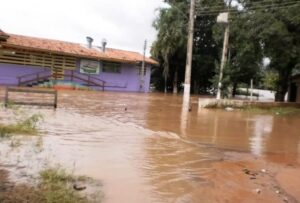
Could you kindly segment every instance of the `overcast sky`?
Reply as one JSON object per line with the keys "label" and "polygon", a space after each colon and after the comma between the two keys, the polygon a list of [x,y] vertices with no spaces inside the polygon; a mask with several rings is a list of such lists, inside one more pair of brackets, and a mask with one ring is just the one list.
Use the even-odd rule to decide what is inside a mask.
{"label": "overcast sky", "polygon": [[148,52],[152,43],[156,36],[156,32],[152,27],[152,23],[157,15],[156,9],[163,6],[163,0],[8,0],[1,2],[0,23],[0,29],[6,32],[10,33],[40,37],[82,43],[86,43],[85,36],[91,36],[94,40],[94,44],[101,45],[102,38],[106,38],[108,43],[108,47],[130,50],[142,53],[144,40],[148,39]]}

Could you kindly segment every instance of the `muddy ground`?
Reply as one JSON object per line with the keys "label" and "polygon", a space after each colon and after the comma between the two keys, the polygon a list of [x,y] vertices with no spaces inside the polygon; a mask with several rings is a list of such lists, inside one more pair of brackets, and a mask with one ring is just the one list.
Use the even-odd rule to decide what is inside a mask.
{"label": "muddy ground", "polygon": [[35,188],[31,186],[24,184],[16,184],[8,179],[9,174],[8,170],[0,169],[0,202],[3,203],[38,203],[35,195],[36,193]]}
{"label": "muddy ground", "polygon": [[[300,186],[299,165],[290,164],[284,165],[270,164],[260,160],[248,154],[235,152],[226,152],[226,156],[220,161],[213,163],[213,170],[206,174],[206,183],[197,188],[188,195],[179,197],[176,202],[270,202],[274,203],[287,202],[295,203],[300,202]],[[36,196],[36,189],[28,184],[16,184],[8,179],[9,173],[7,170],[0,169],[0,203],[40,203]],[[197,182],[196,178],[194,181]]]}

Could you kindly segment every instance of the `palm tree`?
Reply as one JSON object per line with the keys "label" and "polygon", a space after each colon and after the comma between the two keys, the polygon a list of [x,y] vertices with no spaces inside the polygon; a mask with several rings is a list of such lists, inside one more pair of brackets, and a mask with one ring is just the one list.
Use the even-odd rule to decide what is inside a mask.
{"label": "palm tree", "polygon": [[167,81],[170,72],[170,68],[174,68],[174,79],[173,86],[174,84],[173,91],[175,93],[177,93],[177,75],[178,67],[170,67],[170,58],[180,49],[184,49],[186,43],[187,29],[187,17],[183,15],[182,11],[187,10],[187,4],[183,2],[184,3],[170,3],[170,8],[163,8],[159,10],[160,13],[158,18],[154,21],[153,26],[158,32],[157,39],[154,43],[152,47],[152,55],[156,58],[162,57],[163,63],[163,74],[165,81],[165,92],[167,92]]}

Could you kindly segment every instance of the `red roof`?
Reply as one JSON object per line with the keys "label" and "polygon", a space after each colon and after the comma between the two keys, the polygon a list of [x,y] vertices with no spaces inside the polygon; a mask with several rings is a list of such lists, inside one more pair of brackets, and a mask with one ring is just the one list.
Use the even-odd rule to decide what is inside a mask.
{"label": "red roof", "polygon": [[[56,40],[25,36],[12,34],[8,34],[9,38],[5,42],[1,42],[2,45],[9,47],[21,48],[29,50],[43,51],[48,52],[85,58],[89,58],[93,59],[111,61],[120,62],[137,63],[143,61],[143,55],[136,52],[114,49],[110,48],[106,48],[105,52],[101,51],[101,48],[97,47],[89,48],[84,45],[78,43],[74,43]],[[156,61],[150,58],[146,57],[146,63],[155,65],[158,64]],[[7,34],[0,30],[0,34]]]}

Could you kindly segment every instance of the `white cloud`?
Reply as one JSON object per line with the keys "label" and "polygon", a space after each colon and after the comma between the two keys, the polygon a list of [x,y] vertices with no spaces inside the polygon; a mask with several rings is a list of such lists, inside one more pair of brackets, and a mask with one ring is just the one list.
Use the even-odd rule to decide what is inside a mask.
{"label": "white cloud", "polygon": [[0,22],[0,28],[9,33],[48,38],[81,43],[85,43],[85,37],[90,36],[94,38],[94,43],[100,45],[103,38],[106,38],[108,42],[108,47],[111,47],[142,52],[143,43],[146,38],[149,41],[148,48],[155,38],[156,32],[152,27],[152,23],[156,16],[155,9],[164,5],[161,0],[70,0],[9,0],[1,3]]}

